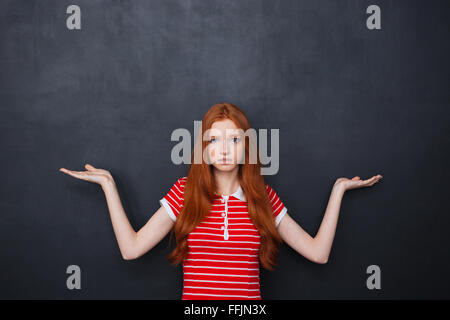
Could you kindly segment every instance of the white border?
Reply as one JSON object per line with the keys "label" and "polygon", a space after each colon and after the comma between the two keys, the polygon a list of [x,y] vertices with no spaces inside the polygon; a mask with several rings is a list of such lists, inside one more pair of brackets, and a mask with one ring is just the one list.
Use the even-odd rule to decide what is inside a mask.
{"label": "white border", "polygon": [[176,221],[176,216],[174,214],[172,209],[169,204],[165,198],[163,198],[159,200],[160,204],[165,208],[170,217],[173,221]]}
{"label": "white border", "polygon": [[280,212],[276,218],[276,226],[277,228],[281,220],[287,212],[287,208],[285,207],[284,207],[281,212]]}

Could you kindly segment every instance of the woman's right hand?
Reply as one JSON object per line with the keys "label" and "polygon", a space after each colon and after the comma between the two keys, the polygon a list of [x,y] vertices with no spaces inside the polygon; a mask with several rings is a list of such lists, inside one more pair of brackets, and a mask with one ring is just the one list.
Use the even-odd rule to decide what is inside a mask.
{"label": "woman's right hand", "polygon": [[79,179],[85,180],[91,182],[96,183],[102,186],[102,187],[107,184],[114,181],[112,176],[109,171],[102,169],[96,168],[89,164],[86,164],[85,167],[88,171],[73,171],[63,168],[59,168],[60,171]]}

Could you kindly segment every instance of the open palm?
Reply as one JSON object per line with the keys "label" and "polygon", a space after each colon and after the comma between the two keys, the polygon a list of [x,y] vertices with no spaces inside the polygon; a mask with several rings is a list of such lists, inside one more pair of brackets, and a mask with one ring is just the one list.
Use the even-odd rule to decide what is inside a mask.
{"label": "open palm", "polygon": [[88,171],[74,171],[63,168],[58,169],[60,170],[60,171],[79,179],[99,184],[99,185],[103,185],[108,182],[112,180],[112,176],[109,171],[102,169],[93,167],[92,165],[86,164],[85,167]]}
{"label": "open palm", "polygon": [[358,188],[371,186],[377,182],[382,178],[382,175],[377,174],[379,175],[377,175],[365,180],[361,180],[359,176],[356,176],[351,179],[345,178],[346,177],[338,178],[335,183],[335,186],[339,186],[346,190],[354,189]]}

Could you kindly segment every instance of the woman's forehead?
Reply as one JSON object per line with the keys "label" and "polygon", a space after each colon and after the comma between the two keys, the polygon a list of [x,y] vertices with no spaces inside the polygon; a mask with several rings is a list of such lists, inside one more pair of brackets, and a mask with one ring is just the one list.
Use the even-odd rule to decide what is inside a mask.
{"label": "woman's forehead", "polygon": [[213,123],[211,127],[211,128],[222,129],[227,129],[225,128],[232,129],[237,129],[237,127],[233,120],[228,119],[224,119],[222,120],[218,120],[214,122]]}
{"label": "woman's forehead", "polygon": [[210,134],[228,134],[226,135],[234,134],[238,134],[242,132],[242,129],[238,128],[232,120],[226,119],[225,120],[215,121],[212,125],[210,129]]}

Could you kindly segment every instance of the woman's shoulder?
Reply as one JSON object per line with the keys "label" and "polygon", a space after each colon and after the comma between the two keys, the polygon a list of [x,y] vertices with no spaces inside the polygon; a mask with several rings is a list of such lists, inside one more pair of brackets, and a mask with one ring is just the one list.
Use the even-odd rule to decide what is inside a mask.
{"label": "woman's shoulder", "polygon": [[267,183],[264,183],[266,189],[269,194],[272,190],[273,190],[271,186]]}
{"label": "woman's shoulder", "polygon": [[270,199],[276,199],[278,198],[278,194],[275,190],[270,184],[266,183],[265,182],[265,186],[267,193],[268,194]]}
{"label": "woman's shoulder", "polygon": [[185,185],[187,180],[187,176],[183,176],[179,178],[178,179],[175,184],[179,186],[180,187],[184,188]]}
{"label": "woman's shoulder", "polygon": [[178,180],[183,183],[185,183],[187,180],[187,176],[182,176],[184,177],[180,177]]}

